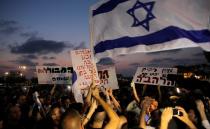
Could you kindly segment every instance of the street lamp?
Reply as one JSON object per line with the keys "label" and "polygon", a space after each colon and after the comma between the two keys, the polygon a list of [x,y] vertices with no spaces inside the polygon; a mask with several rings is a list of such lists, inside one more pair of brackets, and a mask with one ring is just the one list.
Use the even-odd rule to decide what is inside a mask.
{"label": "street lamp", "polygon": [[27,66],[23,65],[21,65],[20,67],[19,65],[20,73],[21,71],[20,76],[23,77],[24,73],[26,75],[27,70],[26,72],[27,68]]}
{"label": "street lamp", "polygon": [[25,70],[26,70],[27,67],[26,66],[22,66],[22,69]]}
{"label": "street lamp", "polygon": [[9,75],[9,72],[5,72],[5,74],[4,72],[5,76]]}
{"label": "street lamp", "polygon": [[4,81],[6,87],[7,85],[7,77],[9,74],[9,72],[6,72],[4,73],[5,77],[4,75]]}
{"label": "street lamp", "polygon": [[25,70],[27,69],[27,66],[19,66],[20,69]]}
{"label": "street lamp", "polygon": [[68,92],[71,91],[71,86],[69,85],[67,85],[67,90]]}

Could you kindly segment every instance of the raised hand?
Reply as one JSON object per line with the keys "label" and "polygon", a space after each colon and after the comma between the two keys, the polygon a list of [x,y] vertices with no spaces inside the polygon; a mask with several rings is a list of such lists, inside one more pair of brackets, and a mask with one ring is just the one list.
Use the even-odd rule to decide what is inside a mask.
{"label": "raised hand", "polygon": [[199,112],[204,111],[205,111],[205,108],[203,102],[200,100],[196,100],[196,105]]}
{"label": "raised hand", "polygon": [[105,87],[105,91],[106,95],[109,95],[109,91],[108,90],[110,89],[106,88]]}
{"label": "raised hand", "polygon": [[93,100],[93,102],[91,106],[90,110],[95,110],[98,106],[97,101],[95,100]]}
{"label": "raised hand", "polygon": [[90,86],[91,90],[92,89],[96,87],[94,81],[93,81]]}
{"label": "raised hand", "polygon": [[113,90],[110,88],[108,88],[108,92],[111,97],[113,94]]}
{"label": "raised hand", "polygon": [[135,87],[135,83],[133,82],[131,82],[131,87],[134,88]]}
{"label": "raised hand", "polygon": [[196,127],[189,118],[188,115],[184,109],[184,108],[177,106],[176,109],[177,109],[184,114],[182,116],[176,115],[173,116],[177,118],[180,120],[190,127],[190,129],[198,129]]}
{"label": "raised hand", "polygon": [[84,117],[83,116],[83,121],[82,122],[83,126],[85,126],[91,118],[96,109],[97,109],[98,105],[97,106],[97,101],[94,99],[90,107],[88,114]]}
{"label": "raised hand", "polygon": [[188,116],[188,115],[184,109],[184,108],[177,106],[176,109],[177,109],[183,113],[183,115],[182,116],[176,115],[173,116],[176,117],[185,123],[189,121],[190,120]]}
{"label": "raised hand", "polygon": [[172,107],[168,107],[164,109],[161,116],[161,122],[160,129],[168,129],[168,124],[171,119],[172,119],[173,115],[173,111]]}
{"label": "raised hand", "polygon": [[99,92],[99,91],[98,87],[95,87],[92,91],[92,96],[95,97],[100,97]]}
{"label": "raised hand", "polygon": [[141,102],[140,107],[142,110],[147,111],[147,110],[150,106],[151,103],[150,98],[146,97],[145,97],[143,101]]}
{"label": "raised hand", "polygon": [[139,98],[135,87],[135,83],[133,82],[131,82],[131,88],[132,86],[134,96],[137,103],[140,103],[140,98]]}
{"label": "raised hand", "polygon": [[[202,121],[208,120],[205,112],[205,107],[202,101],[200,100],[196,100],[196,105],[200,115]],[[208,128],[210,127],[206,127],[204,128]]]}

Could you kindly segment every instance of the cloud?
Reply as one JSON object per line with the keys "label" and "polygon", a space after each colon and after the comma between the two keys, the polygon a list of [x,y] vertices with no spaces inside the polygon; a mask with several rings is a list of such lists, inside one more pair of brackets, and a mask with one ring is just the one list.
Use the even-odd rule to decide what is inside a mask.
{"label": "cloud", "polygon": [[184,49],[175,49],[173,50],[168,50],[155,52],[145,53],[148,55],[153,55],[166,54],[174,54],[178,53]]}
{"label": "cloud", "polygon": [[20,33],[20,36],[28,38],[29,37],[37,37],[38,33],[37,31],[32,31],[30,32],[26,32]]}
{"label": "cloud", "polygon": [[16,60],[12,60],[8,61],[11,62],[17,65],[23,65],[30,66],[34,66],[38,65],[38,63],[33,61],[36,59],[38,59],[38,56],[37,56],[33,54],[29,54],[27,55],[23,55],[19,56]]}
{"label": "cloud", "polygon": [[102,65],[114,65],[115,63],[115,61],[113,59],[109,58],[104,58],[100,60],[97,64]]}
{"label": "cloud", "polygon": [[39,64],[37,63],[32,61],[32,60],[24,58],[19,58],[16,60],[11,60],[10,62],[20,65],[31,66],[35,66]]}
{"label": "cloud", "polygon": [[45,63],[42,65],[47,66],[60,66],[58,64],[54,63]]}
{"label": "cloud", "polygon": [[14,27],[10,26],[11,27],[6,27],[0,30],[1,33],[6,34],[12,34],[18,31],[20,29],[18,27]]}
{"label": "cloud", "polygon": [[23,58],[28,59],[37,59],[39,58],[35,55],[31,54],[27,55],[23,55]]}
{"label": "cloud", "polygon": [[80,49],[85,49],[86,47],[86,46],[85,42],[82,42],[74,48],[75,50]]}
{"label": "cloud", "polygon": [[137,67],[141,65],[141,63],[130,63],[132,64],[128,64],[133,67]]}
{"label": "cloud", "polygon": [[9,20],[0,19],[0,33],[3,34],[7,35],[16,33],[17,32],[20,30],[21,30],[21,28],[18,23],[17,21]]}
{"label": "cloud", "polygon": [[127,54],[123,54],[119,55],[119,57],[125,57],[126,55]]}
{"label": "cloud", "polygon": [[197,64],[206,63],[206,60],[202,58],[185,58],[179,59],[167,58],[163,58],[161,59],[155,59],[151,60],[148,64],[148,66],[160,66],[160,65],[162,66],[169,65],[173,66],[178,65],[193,64]]}
{"label": "cloud", "polygon": [[150,64],[157,63],[169,62],[173,62],[177,60],[176,59],[170,58],[156,58],[158,59],[154,59],[149,62]]}
{"label": "cloud", "polygon": [[64,42],[60,42],[51,40],[37,39],[31,39],[31,38],[26,41],[26,42],[21,45],[14,46],[10,46],[11,52],[11,53],[18,54],[40,54],[55,53],[59,53],[63,51],[67,46]]}
{"label": "cloud", "polygon": [[15,25],[18,24],[17,21],[12,20],[8,20],[0,19],[0,27],[9,26]]}
{"label": "cloud", "polygon": [[11,53],[18,54],[39,54],[41,55],[51,53],[56,53],[54,54],[60,53],[66,49],[67,48],[74,49],[78,49],[85,48],[85,43],[83,42],[78,45],[62,41],[47,40],[42,38],[34,37],[30,37],[27,41],[20,45],[10,46],[9,46]]}
{"label": "cloud", "polygon": [[130,68],[125,68],[117,70],[118,72],[118,73],[122,74],[126,76],[132,77],[135,73],[137,69],[137,67],[128,67]]}
{"label": "cloud", "polygon": [[15,68],[10,66],[4,65],[0,65],[0,69],[12,69]]}
{"label": "cloud", "polygon": [[210,62],[210,52],[204,52],[205,58],[208,62],[209,64]]}
{"label": "cloud", "polygon": [[206,63],[206,60],[204,59],[196,58],[194,59],[178,59],[174,60],[174,64],[178,65],[185,64],[191,65],[200,64]]}
{"label": "cloud", "polygon": [[56,59],[56,57],[49,57],[49,59],[52,59],[50,60],[55,59]]}
{"label": "cloud", "polygon": [[44,56],[43,55],[42,59],[47,60],[52,60],[57,58],[52,56],[51,57],[45,56]]}
{"label": "cloud", "polygon": [[204,56],[204,52],[200,52],[193,54],[193,56],[198,57]]}
{"label": "cloud", "polygon": [[0,74],[2,74],[7,71],[10,71],[16,69],[16,68],[11,66],[5,65],[0,65]]}

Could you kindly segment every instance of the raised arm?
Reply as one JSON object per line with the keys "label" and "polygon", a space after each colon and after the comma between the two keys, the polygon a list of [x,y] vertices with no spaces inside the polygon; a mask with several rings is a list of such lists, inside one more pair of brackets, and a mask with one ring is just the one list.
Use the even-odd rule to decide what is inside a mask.
{"label": "raised arm", "polygon": [[96,100],[94,100],[91,105],[88,113],[86,116],[84,116],[82,124],[83,124],[84,127],[89,121],[93,114],[97,108],[97,104]]}
{"label": "raised arm", "polygon": [[50,92],[50,94],[52,97],[54,93],[56,88],[56,84],[54,84],[54,85]]}
{"label": "raised arm", "polygon": [[138,103],[140,103],[140,98],[139,98],[135,87],[135,83],[133,82],[131,82],[131,87],[132,87],[135,99],[137,102]]}
{"label": "raised arm", "polygon": [[116,99],[113,94],[113,92],[111,88],[109,88],[108,92],[110,97],[111,97],[112,100],[114,105],[117,109],[117,110],[121,112],[122,111],[121,107],[119,103]]}
{"label": "raised arm", "polygon": [[161,116],[161,120],[160,129],[168,129],[168,125],[173,116],[173,109],[170,107],[168,107],[164,109]]}
{"label": "raised arm", "polygon": [[93,97],[99,102],[104,109],[108,116],[110,120],[109,121],[105,127],[104,129],[117,129],[118,127],[119,121],[119,117],[109,105],[100,97],[98,88],[96,87],[92,93]]}
{"label": "raised arm", "polygon": [[89,88],[88,93],[85,99],[85,105],[86,103],[89,107],[91,104],[91,97],[93,85],[93,83],[92,83]]}
{"label": "raised arm", "polygon": [[141,109],[139,119],[139,128],[145,129],[146,128],[146,124],[145,117],[147,110],[150,106],[151,102],[147,97],[146,99],[144,99],[141,103]]}
{"label": "raised arm", "polygon": [[107,87],[105,90],[106,101],[111,107],[111,102],[109,93],[109,89]]}
{"label": "raised arm", "polygon": [[185,108],[179,107],[177,105],[176,109],[177,109],[183,113],[183,115],[182,116],[176,115],[173,116],[177,118],[186,124],[190,129],[197,129],[197,128],[189,118],[188,115],[184,109]]}
{"label": "raised arm", "polygon": [[207,128],[205,129],[210,129],[210,125],[205,112],[205,108],[203,102],[200,100],[196,100],[196,102],[197,108],[201,117],[203,127]]}

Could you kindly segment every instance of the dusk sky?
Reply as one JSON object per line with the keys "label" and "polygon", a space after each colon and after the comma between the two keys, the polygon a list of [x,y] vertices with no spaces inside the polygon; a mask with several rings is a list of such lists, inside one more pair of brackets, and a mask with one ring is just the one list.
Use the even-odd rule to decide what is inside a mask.
{"label": "dusk sky", "polygon": [[[69,53],[70,49],[89,48],[89,7],[100,0],[0,0],[0,70],[1,76],[5,71],[18,70],[18,66],[25,65],[29,68],[25,73],[26,75],[35,76],[33,70],[36,65],[60,65],[71,66],[71,59]],[[189,49],[176,50],[152,53],[140,53],[129,55],[124,55],[116,57],[112,59],[108,58],[104,59],[99,63],[116,65],[117,73],[122,73],[126,75],[133,75],[138,65],[139,66],[148,66],[171,67],[175,65],[190,65],[208,63],[201,49],[197,48],[187,48]]]}

